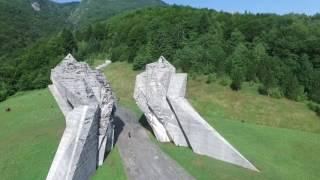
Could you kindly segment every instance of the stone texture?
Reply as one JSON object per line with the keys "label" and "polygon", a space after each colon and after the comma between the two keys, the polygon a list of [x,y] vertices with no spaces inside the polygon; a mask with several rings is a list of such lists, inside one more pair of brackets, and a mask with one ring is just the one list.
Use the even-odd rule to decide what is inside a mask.
{"label": "stone texture", "polygon": [[[186,139],[174,114],[171,109],[166,96],[168,88],[170,81],[171,75],[175,73],[175,68],[162,57],[160,57],[159,61],[154,63],[148,64],[146,67],[146,71],[138,76],[136,89],[134,94],[134,98],[135,98],[139,107],[145,106],[141,109],[146,113],[146,117],[148,120],[148,122],[152,122],[151,127],[156,130],[155,133],[157,137],[161,135],[160,141],[168,141],[168,138],[174,142],[178,146],[188,146]],[[167,138],[164,133],[165,129],[167,133]],[[162,128],[161,124],[163,125],[164,129]]]}
{"label": "stone texture", "polygon": [[164,126],[159,120],[156,116],[147,105],[146,98],[146,94],[145,90],[146,84],[146,73],[142,73],[138,75],[136,79],[136,84],[134,92],[134,98],[137,99],[137,104],[139,107],[144,113],[148,122],[153,130],[154,133],[157,139],[161,142],[170,142],[170,139]]}
{"label": "stone texture", "polygon": [[57,102],[66,119],[66,128],[60,143],[46,180],[66,179],[71,180],[76,179],[85,180],[89,179],[91,175],[95,172],[97,166],[103,163],[105,152],[111,149],[106,149],[107,144],[113,145],[113,115],[115,104],[115,99],[110,86],[103,74],[96,70],[92,70],[85,62],[78,62],[69,54],[59,65],[52,70],[51,75],[51,79],[53,83],[49,88]]}
{"label": "stone texture", "polygon": [[167,142],[161,138],[165,131],[167,130],[168,138],[177,145],[189,146],[195,153],[208,156],[246,168],[256,171],[259,171],[244,157],[226,140],[212,127],[201,117],[185,98],[187,82],[187,74],[181,73],[176,74],[175,69],[171,64],[162,57],[158,60],[160,61],[146,65],[146,71],[137,76],[134,97],[139,107],[144,113],[158,140],[162,142]]}

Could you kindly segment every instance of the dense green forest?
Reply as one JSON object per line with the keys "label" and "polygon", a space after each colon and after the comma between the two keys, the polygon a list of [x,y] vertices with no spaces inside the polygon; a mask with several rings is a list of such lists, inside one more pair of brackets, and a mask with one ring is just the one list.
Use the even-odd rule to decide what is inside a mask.
{"label": "dense green forest", "polygon": [[[76,53],[77,49],[67,48],[71,45],[66,45],[70,39],[73,41],[71,32],[62,29],[79,29],[86,24],[90,24],[100,20],[105,20],[111,16],[126,10],[130,10],[150,6],[165,5],[161,0],[137,0],[133,1],[123,0],[119,0],[115,1],[111,0],[84,0],[80,2],[58,4],[50,0],[0,0],[0,61],[2,65],[0,68],[0,101],[20,90],[39,88],[45,87],[49,82],[49,71],[63,56],[70,52]],[[40,8],[35,10],[34,4]]]}
{"label": "dense green forest", "polygon": [[[174,6],[163,8],[151,8],[121,15],[113,18],[104,25],[98,24],[93,28],[97,29],[90,35],[91,27],[81,33],[77,32],[77,39],[82,45],[87,43],[88,47],[97,46],[94,50],[106,51],[110,54],[113,61],[122,60],[133,62],[136,69],[141,69],[146,64],[162,55],[168,58],[172,63],[186,72],[193,74],[207,74],[209,78],[229,76],[232,81],[231,87],[236,90],[240,89],[242,82],[249,81],[261,84],[260,93],[276,97],[285,97],[295,100],[302,100],[307,98],[320,103],[320,15],[310,16],[292,14],[281,16],[273,14],[232,14],[203,9],[202,10],[185,7]],[[80,56],[89,52],[84,53],[82,48],[77,52]]]}
{"label": "dense green forest", "polygon": [[[25,56],[30,50],[26,51],[25,48],[31,47],[33,44],[37,44],[38,40],[42,38],[47,39],[48,37],[55,36],[61,29],[61,27],[71,27],[65,18],[79,3],[73,3],[59,4],[46,0],[0,0],[0,60],[1,64],[0,71],[0,101],[13,94],[20,89],[17,85],[17,82],[19,78],[25,75],[19,72],[19,68],[21,56]],[[39,10],[34,9],[32,5],[34,2],[39,8]],[[35,49],[34,51],[29,53],[36,53]],[[32,59],[27,62],[32,63]],[[29,71],[25,73],[28,75]],[[36,88],[37,86],[32,87]]]}
{"label": "dense green forest", "polygon": [[[38,39],[42,37],[46,37],[54,34],[61,30],[61,27],[65,27],[68,23],[64,18],[75,8],[78,3],[57,4],[47,0],[39,0],[35,1],[23,0],[0,0],[0,57],[15,54],[11,51],[18,51],[28,46]],[[32,3],[38,3],[40,9],[41,10],[37,11],[32,8]]]}
{"label": "dense green forest", "polygon": [[107,20],[105,19],[107,18],[120,13],[127,10],[131,10],[141,8],[155,6],[161,6],[166,4],[161,1],[162,0],[82,0],[81,3],[74,12],[71,13],[70,20],[77,28],[85,27],[85,26],[95,22]]}
{"label": "dense green forest", "polygon": [[[148,8],[121,14],[110,19],[75,31],[65,29],[56,36],[47,41],[42,41],[27,50],[23,55],[18,58],[20,63],[13,68],[15,73],[3,73],[7,75],[14,76],[14,80],[10,81],[11,77],[7,77],[9,83],[3,83],[2,89],[22,90],[45,87],[49,82],[49,71],[66,53],[71,52],[80,60],[85,60],[94,54],[104,53],[109,54],[112,61],[127,61],[133,63],[135,69],[141,69],[148,63],[163,55],[172,63],[183,71],[189,73],[193,76],[200,75],[208,75],[208,83],[218,78],[231,80],[231,89],[240,90],[243,82],[247,81],[259,85],[259,93],[277,98],[284,97],[294,100],[311,100],[320,103],[320,15],[311,16],[291,14],[281,16],[274,14],[233,14],[211,10],[177,6]],[[320,112],[319,108],[315,104],[312,108]]]}

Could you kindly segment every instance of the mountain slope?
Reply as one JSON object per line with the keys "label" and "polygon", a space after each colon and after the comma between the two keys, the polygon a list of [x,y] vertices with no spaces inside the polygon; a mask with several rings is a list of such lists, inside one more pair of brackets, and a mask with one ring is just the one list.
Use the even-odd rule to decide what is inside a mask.
{"label": "mountain slope", "polygon": [[103,20],[107,19],[106,18],[119,13],[123,11],[128,10],[136,9],[145,7],[158,6],[165,5],[165,3],[160,0],[82,0],[79,7],[74,11],[70,17],[70,20],[75,24],[79,26],[83,26],[86,25]]}
{"label": "mountain slope", "polygon": [[0,0],[0,57],[8,54],[12,54],[12,51],[16,51],[27,46],[28,46],[36,40],[41,37],[48,36],[51,34],[56,32],[63,27],[67,25],[67,21],[65,19],[75,7],[78,3],[59,4],[52,2],[48,0],[12,0],[8,1],[4,0]]}

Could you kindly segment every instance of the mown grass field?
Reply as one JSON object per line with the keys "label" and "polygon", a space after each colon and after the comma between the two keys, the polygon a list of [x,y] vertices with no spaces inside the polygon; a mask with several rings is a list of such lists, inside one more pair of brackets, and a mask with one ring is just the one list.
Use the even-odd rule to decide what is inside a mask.
{"label": "mown grass field", "polygon": [[111,151],[103,165],[98,169],[96,173],[92,178],[92,180],[109,180],[107,179],[114,180],[125,180],[127,179],[126,175],[119,152],[117,147],[114,148],[112,152]]}
{"label": "mown grass field", "polygon": [[[37,91],[33,91],[20,93],[12,97],[5,101],[0,103],[0,179],[7,180],[41,180],[45,179],[59,142],[65,126],[64,118],[48,90],[41,90]],[[7,107],[11,109],[11,112],[6,112]]]}
{"label": "mown grass field", "polygon": [[209,116],[216,117],[220,119],[224,119],[223,114],[228,116],[229,119],[267,126],[300,130],[309,132],[318,133],[320,134],[320,119],[315,112],[311,111],[305,103],[291,101],[284,98],[278,99],[268,97],[257,94],[257,87],[251,86],[247,83],[243,85],[244,87],[241,92],[234,92],[227,86],[222,86],[217,83],[205,84],[206,79],[202,77],[188,81],[188,98],[197,109]]}
{"label": "mown grass field", "polygon": [[[224,179],[237,179],[241,180],[254,179],[309,179],[318,179],[320,175],[320,140],[319,127],[320,119],[302,103],[293,102],[285,99],[278,100],[256,94],[249,86],[240,92],[234,92],[216,83],[208,85],[201,78],[188,81],[188,98],[201,115],[241,152],[245,156],[257,166],[262,172],[257,173],[210,158],[194,154],[190,149],[176,147],[171,144],[163,144],[156,142],[152,135],[153,141],[157,144],[191,174],[199,180]],[[49,91],[46,89],[20,93],[0,103],[0,180],[38,180],[45,179],[65,126],[64,118]],[[119,99],[120,104],[130,108],[138,114],[142,115],[132,98],[136,72],[131,70],[131,65],[123,62],[118,62],[112,64],[105,69],[105,73],[110,81]],[[116,147],[108,157],[105,163],[97,172],[93,179],[97,180],[104,179],[123,180],[126,176]],[[6,113],[7,108],[12,110]]]}
{"label": "mown grass field", "polygon": [[[0,180],[41,180],[45,179],[56,151],[65,126],[65,120],[49,90],[46,89],[40,90],[20,93],[12,97],[5,101],[0,103]],[[93,179],[98,180],[102,180],[110,178],[116,180],[121,180],[126,179],[125,174],[117,148],[115,148],[108,157],[104,165],[98,170],[96,175]],[[10,112],[5,111],[10,108]]]}
{"label": "mown grass field", "polygon": [[[208,157],[196,155],[189,148],[180,148],[170,144],[162,144],[157,142],[153,139],[162,149],[182,166],[191,174],[198,179],[202,180],[221,179],[237,179],[241,180],[254,179],[295,179],[299,180],[304,179],[317,179],[320,175],[320,138],[319,129],[320,119],[303,103],[294,102],[284,99],[273,99],[269,97],[259,95],[249,86],[245,85],[244,90],[240,92],[236,92],[232,91],[227,87],[222,86],[217,83],[207,85],[202,77],[197,79],[190,79],[188,83],[188,98],[193,105],[208,122],[214,127],[245,156],[259,168],[261,172],[257,173],[222,162]],[[135,76],[138,72],[132,71],[131,65],[123,62],[118,62],[110,65],[105,69],[105,73],[109,79],[120,100],[120,104],[124,105],[131,108],[139,115],[141,115],[132,98],[132,94],[134,86]]]}

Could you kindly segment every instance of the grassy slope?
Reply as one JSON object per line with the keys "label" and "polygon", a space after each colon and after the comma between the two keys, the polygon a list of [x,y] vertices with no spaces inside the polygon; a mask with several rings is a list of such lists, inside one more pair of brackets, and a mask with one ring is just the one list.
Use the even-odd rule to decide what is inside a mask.
{"label": "grassy slope", "polygon": [[[40,90],[21,93],[14,96],[5,101],[0,103],[0,170],[1,180],[41,180],[45,179],[57,148],[65,126],[64,118],[55,101],[48,90]],[[103,179],[107,176],[112,179],[119,180],[126,179],[125,175],[117,149],[115,149],[108,157],[105,164],[98,170],[97,175],[93,178],[97,180]],[[6,108],[11,108],[11,112],[6,112]]]}
{"label": "grassy slope", "polygon": [[[221,113],[228,114],[232,120],[238,120],[261,125],[301,130],[309,132],[320,133],[320,118],[303,103],[296,102],[285,99],[276,99],[254,93],[257,92],[256,87],[251,87],[247,84],[244,85],[244,90],[240,93],[235,92],[228,88],[217,84],[219,83],[206,84],[204,78],[196,78],[198,79],[188,81],[188,97],[195,106],[204,113],[205,113],[209,116],[215,117],[218,115],[213,113]],[[212,111],[212,109],[219,109],[219,111]]]}
{"label": "grassy slope", "polygon": [[132,10],[146,7],[161,6],[165,5],[165,3],[159,0],[105,0],[82,0],[79,6],[72,14],[69,19],[74,23],[78,25],[83,27],[86,25],[105,20],[107,18],[120,13],[127,10]]}
{"label": "grassy slope", "polygon": [[[317,179],[320,175],[320,155],[320,138],[319,134],[304,132],[300,131],[262,126],[254,124],[260,122],[260,118],[267,119],[272,122],[273,119],[268,117],[277,115],[279,121],[290,123],[295,122],[295,126],[290,129],[299,128],[313,132],[312,128],[305,128],[303,124],[316,123],[309,118],[314,115],[303,104],[282,100],[275,100],[270,98],[248,93],[236,93],[218,85],[205,85],[201,80],[190,80],[188,94],[192,103],[208,121],[212,125],[219,131],[237,148],[261,170],[259,174],[203,156],[196,155],[186,148],[179,148],[169,144],[162,144],[158,143],[160,147],[198,179]],[[38,90],[19,94],[0,104],[0,169],[1,179],[11,179],[36,180],[45,178],[64,128],[64,119],[55,102],[48,90]],[[132,96],[136,72],[131,70],[131,66],[126,63],[113,63],[105,71],[122,104],[133,109],[137,113],[141,114],[133,101]],[[103,167],[99,169],[94,179],[104,179],[108,177],[114,179],[126,179],[117,149],[109,155]],[[247,113],[257,113],[253,111],[247,111],[245,107],[241,108],[244,102],[253,106],[264,101],[270,106],[258,106],[257,111],[269,112],[251,116]],[[301,119],[300,124],[287,118],[291,112],[298,112]],[[232,99],[220,104],[219,99],[223,100],[223,92],[227,99]],[[237,102],[242,103],[238,107],[231,104]],[[4,112],[9,106],[13,110],[10,112]],[[250,97],[246,102],[239,99]],[[272,123],[267,125],[274,126],[280,125]],[[239,97],[238,101],[232,100]]]}
{"label": "grassy slope", "polygon": [[[194,105],[210,124],[216,128],[227,139],[244,155],[258,167],[263,172],[259,173],[253,172],[216,160],[203,156],[196,155],[190,149],[176,147],[171,144],[163,144],[157,143],[160,147],[194,176],[198,179],[310,179],[317,179],[320,174],[320,167],[316,165],[320,163],[320,159],[319,155],[320,149],[320,135],[315,133],[303,132],[304,131],[319,132],[319,125],[320,120],[302,103],[298,103],[290,101],[284,99],[278,100],[252,93],[250,88],[246,87],[247,91],[238,93],[216,84],[207,85],[200,79],[188,81],[188,95],[190,101]],[[107,67],[105,73],[109,79],[120,100],[120,104],[133,108],[137,113],[141,114],[137,108],[132,98],[135,76],[138,73],[131,70],[131,66],[126,63],[114,63]],[[273,128],[277,126],[300,130],[293,130],[281,128]],[[272,127],[257,125],[255,124],[264,124]]]}
{"label": "grassy slope", "polygon": [[[40,90],[21,93],[1,103],[0,104],[0,169],[1,179],[7,180],[11,179],[36,180],[40,180],[45,179],[46,176],[57,147],[64,128],[64,119],[55,102],[48,90]],[[5,108],[11,108],[11,112],[5,112]]]}
{"label": "grassy slope", "polygon": [[109,179],[116,180],[125,180],[127,179],[122,162],[122,160],[118,151],[117,146],[108,156],[108,157],[102,167],[101,167],[97,170],[96,175],[91,179],[94,180],[105,180]]}
{"label": "grassy slope", "polygon": [[138,113],[142,113],[136,105],[135,102],[132,97],[133,95],[135,82],[135,78],[138,73],[137,71],[132,71],[132,66],[125,62],[116,62],[118,63],[113,63],[107,67],[104,71],[105,74],[107,78],[110,82],[112,87],[115,92],[120,104],[126,107],[131,108],[134,112]]}

